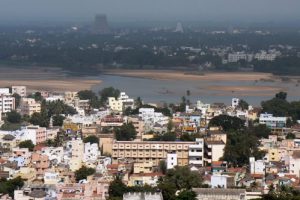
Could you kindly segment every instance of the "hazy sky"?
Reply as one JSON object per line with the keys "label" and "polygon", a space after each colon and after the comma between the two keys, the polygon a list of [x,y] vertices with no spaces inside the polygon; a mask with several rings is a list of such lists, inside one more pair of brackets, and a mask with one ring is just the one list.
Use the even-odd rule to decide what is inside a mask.
{"label": "hazy sky", "polygon": [[300,19],[300,0],[0,0],[0,21],[37,21],[50,20],[59,21],[57,20],[68,21],[72,20],[88,21],[92,19],[95,14],[100,13],[106,13],[110,21],[135,20],[141,21],[146,20],[157,20],[161,21],[180,20],[208,21],[206,20],[219,21],[229,20],[238,21],[253,21],[257,22],[274,21],[296,21]]}

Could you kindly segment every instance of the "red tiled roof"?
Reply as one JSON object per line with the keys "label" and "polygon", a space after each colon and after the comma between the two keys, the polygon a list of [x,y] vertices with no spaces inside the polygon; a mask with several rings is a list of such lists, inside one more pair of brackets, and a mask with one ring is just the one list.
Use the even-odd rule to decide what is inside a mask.
{"label": "red tiled roof", "polygon": [[222,165],[223,163],[223,161],[214,161],[213,160],[212,165]]}
{"label": "red tiled roof", "polygon": [[256,178],[263,178],[264,175],[262,174],[251,174],[251,177]]}
{"label": "red tiled roof", "polygon": [[240,172],[245,171],[245,169],[241,167],[239,168],[228,168],[227,171],[230,172]]}
{"label": "red tiled roof", "polygon": [[42,149],[43,148],[47,146],[43,144],[39,144],[34,147],[34,151],[41,151]]}

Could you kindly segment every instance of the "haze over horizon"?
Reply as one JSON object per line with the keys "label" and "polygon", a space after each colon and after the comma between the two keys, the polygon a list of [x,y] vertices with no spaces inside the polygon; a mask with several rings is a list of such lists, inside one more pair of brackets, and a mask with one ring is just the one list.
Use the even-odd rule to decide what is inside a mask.
{"label": "haze over horizon", "polygon": [[299,13],[300,4],[300,0],[253,0],[249,1],[239,0],[190,0],[186,1],[180,0],[83,0],[48,0],[44,1],[38,0],[28,0],[24,1],[16,0],[0,0],[0,22],[15,22],[38,21],[91,21],[96,14],[103,13],[107,15],[110,21],[219,21],[231,21],[264,23],[269,21],[276,22],[295,22],[300,19],[300,11]]}

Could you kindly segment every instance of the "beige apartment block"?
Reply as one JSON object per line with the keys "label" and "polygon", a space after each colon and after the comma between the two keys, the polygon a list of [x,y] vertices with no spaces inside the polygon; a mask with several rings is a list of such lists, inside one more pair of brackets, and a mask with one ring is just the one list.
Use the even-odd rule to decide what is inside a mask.
{"label": "beige apartment block", "polygon": [[160,160],[165,160],[168,153],[177,153],[178,165],[183,166],[188,165],[189,161],[189,145],[196,144],[195,142],[171,142],[149,141],[145,141],[141,142],[135,141],[114,141],[112,148],[112,155],[113,163],[118,163],[119,159],[124,159],[129,160],[135,162],[153,162],[157,166]]}
{"label": "beige apartment block", "polygon": [[145,128],[145,124],[143,120],[139,117],[128,117],[128,122],[133,124],[134,127],[137,133],[137,135],[136,139],[142,140],[143,134],[144,136]]}
{"label": "beige apartment block", "polygon": [[26,86],[12,86],[12,94],[16,93],[17,94],[21,96],[22,97],[26,97],[27,93],[26,92]]}
{"label": "beige apartment block", "polygon": [[35,101],[35,99],[31,98],[22,98],[21,103],[20,101],[20,105],[21,115],[27,115],[31,116],[34,113],[40,113],[41,111],[41,104]]}
{"label": "beige apartment block", "polygon": [[68,91],[64,93],[64,100],[66,104],[74,104],[75,100],[78,100],[78,94],[79,93],[75,92]]}
{"label": "beige apartment block", "polygon": [[101,151],[101,156],[102,154],[107,155],[112,155],[112,149],[114,138],[114,134],[99,134],[99,146],[102,152]]}

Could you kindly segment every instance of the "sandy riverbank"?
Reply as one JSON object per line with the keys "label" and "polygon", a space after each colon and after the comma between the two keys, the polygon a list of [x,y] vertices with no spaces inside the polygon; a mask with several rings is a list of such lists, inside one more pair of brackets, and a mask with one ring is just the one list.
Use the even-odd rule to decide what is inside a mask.
{"label": "sandy riverbank", "polygon": [[57,80],[6,80],[0,80],[0,87],[4,87],[14,85],[23,85],[27,86],[28,90],[28,91],[41,90],[45,90],[54,92],[75,91],[90,89],[94,85],[99,84],[102,82],[99,80],[84,80],[69,78],[71,79]]}
{"label": "sandy riverbank", "polygon": [[28,91],[41,90],[46,90],[54,92],[73,91],[78,91],[87,89],[91,89],[92,86],[101,83],[101,80],[93,79],[87,79],[80,77],[71,77],[65,72],[60,69],[56,68],[27,68],[29,69],[24,68],[20,69],[18,68],[0,67],[0,87],[4,87],[14,85],[24,85],[28,87]]}
{"label": "sandy riverbank", "polygon": [[164,70],[109,70],[105,71],[106,74],[122,76],[134,77],[141,78],[147,78],[161,80],[192,80],[221,81],[233,81],[231,80],[240,81],[254,81],[276,79],[276,77],[269,73],[265,73],[243,72],[210,72],[203,74],[188,74],[180,71]]}

